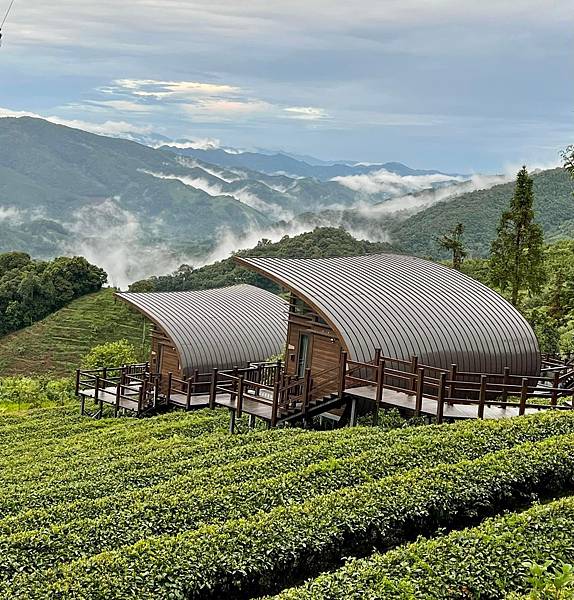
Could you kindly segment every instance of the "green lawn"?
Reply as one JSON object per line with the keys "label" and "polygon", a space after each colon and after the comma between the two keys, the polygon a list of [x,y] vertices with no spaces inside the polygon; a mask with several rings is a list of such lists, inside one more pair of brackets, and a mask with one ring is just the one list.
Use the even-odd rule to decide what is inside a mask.
{"label": "green lawn", "polygon": [[125,338],[135,345],[141,352],[141,359],[147,358],[148,350],[149,328],[140,314],[133,311],[122,302],[115,300],[112,289],[106,289],[79,299],[41,321],[0,339],[0,376],[19,375],[42,375],[67,376],[78,366],[83,355],[96,345]]}

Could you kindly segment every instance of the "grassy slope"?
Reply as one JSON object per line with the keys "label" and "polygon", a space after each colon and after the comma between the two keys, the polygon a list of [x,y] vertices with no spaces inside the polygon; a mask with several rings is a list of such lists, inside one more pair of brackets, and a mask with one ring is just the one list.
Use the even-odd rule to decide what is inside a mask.
{"label": "grassy slope", "polygon": [[[459,223],[465,224],[465,242],[473,256],[484,256],[488,254],[491,240],[495,237],[498,223],[502,212],[508,207],[514,191],[514,182],[496,186],[490,189],[467,193],[452,200],[436,204],[401,223],[391,232],[392,242],[407,252],[435,258],[444,258],[448,254],[441,253],[436,242],[439,236]],[[535,207],[537,220],[543,228],[546,240],[550,242],[563,238],[574,237],[574,201],[572,197],[573,185],[567,173],[562,169],[552,169],[534,175]]]}
{"label": "grassy slope", "polygon": [[[126,338],[139,349],[142,345],[143,321],[141,315],[131,311],[124,303],[115,300],[111,289],[106,289],[77,300],[38,323],[0,339],[0,375],[29,375],[50,374],[61,376],[69,375],[78,365],[83,355],[95,345],[106,342]],[[144,348],[142,357],[148,355]]]}

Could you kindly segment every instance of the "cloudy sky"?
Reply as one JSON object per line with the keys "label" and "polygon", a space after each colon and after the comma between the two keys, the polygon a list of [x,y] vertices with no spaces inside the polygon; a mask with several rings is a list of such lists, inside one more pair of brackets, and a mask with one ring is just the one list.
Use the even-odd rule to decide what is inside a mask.
{"label": "cloudy sky", "polygon": [[[15,0],[13,12],[4,29],[4,43],[0,51],[0,115],[33,113],[107,134],[156,132],[174,138],[189,138],[236,147],[278,149],[325,158],[370,161],[398,160],[414,166],[462,171],[498,171],[510,164],[556,164],[560,148],[574,141],[574,2],[568,0],[205,0]],[[3,13],[10,0],[0,0],[0,9]]]}

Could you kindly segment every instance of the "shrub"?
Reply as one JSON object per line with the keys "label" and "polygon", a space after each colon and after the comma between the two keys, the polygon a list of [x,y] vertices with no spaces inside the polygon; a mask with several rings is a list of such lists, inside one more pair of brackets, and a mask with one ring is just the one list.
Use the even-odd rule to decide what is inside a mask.
{"label": "shrub", "polygon": [[95,369],[107,367],[118,367],[127,364],[132,364],[138,362],[138,355],[135,347],[125,339],[114,342],[110,342],[93,347],[88,354],[85,355],[82,361],[82,368],[87,369]]}
{"label": "shrub", "polygon": [[571,533],[574,527],[574,497],[549,504],[534,507],[524,512],[488,520],[478,527],[456,532],[430,540],[422,539],[408,546],[360,560],[352,560],[339,570],[321,576],[300,587],[288,590],[276,596],[274,600],[321,600],[341,598],[348,600],[376,599],[381,600],[443,599],[498,600],[505,597],[509,600],[572,600],[572,568],[568,565],[550,570],[547,563],[540,566],[534,562],[542,557],[554,557],[557,562],[574,559]]}
{"label": "shrub", "polygon": [[[231,520],[220,526],[209,525],[173,536],[160,536],[53,568],[18,577],[3,591],[5,599],[26,597],[30,600],[66,597],[80,599],[96,598],[137,599],[180,598],[240,598],[251,597],[335,564],[350,552],[359,553],[373,547],[386,548],[395,546],[421,533],[431,533],[442,527],[453,527],[523,502],[534,493],[557,491],[570,487],[574,473],[574,438],[570,434],[535,444],[528,443],[475,460],[412,471],[321,496],[300,504],[296,503],[257,514],[247,519]],[[570,530],[574,524],[574,506],[571,502],[568,526],[558,528],[557,539],[571,548]],[[513,552],[511,548],[505,552],[495,552],[492,560],[503,570]],[[451,564],[443,557],[442,569],[457,569],[465,553]],[[395,572],[405,575],[404,563],[399,563]],[[398,598],[399,581],[389,598]],[[425,585],[443,581],[430,580],[422,573]],[[450,597],[422,594],[420,598]],[[529,534],[536,539],[540,532],[536,530]],[[329,597],[353,597],[343,594]],[[465,583],[462,577],[455,584]]]}
{"label": "shrub", "polygon": [[6,377],[0,379],[0,411],[5,411],[65,405],[73,402],[74,391],[73,382],[69,379],[52,379],[44,377],[37,378],[25,377]]}

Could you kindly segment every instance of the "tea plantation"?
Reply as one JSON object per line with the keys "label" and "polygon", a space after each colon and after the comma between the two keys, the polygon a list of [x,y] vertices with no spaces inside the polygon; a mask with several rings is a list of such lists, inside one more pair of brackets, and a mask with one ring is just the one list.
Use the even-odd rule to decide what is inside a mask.
{"label": "tea plantation", "polygon": [[574,501],[568,497],[574,482],[574,415],[549,412],[525,418],[422,427],[342,429],[328,432],[286,429],[247,431],[233,437],[227,433],[228,415],[224,412],[173,413],[149,419],[92,420],[78,416],[74,407],[0,415],[0,599],[197,599],[278,597],[284,600],[332,598],[499,598],[531,591],[528,562],[550,560],[562,565],[574,561]]}

